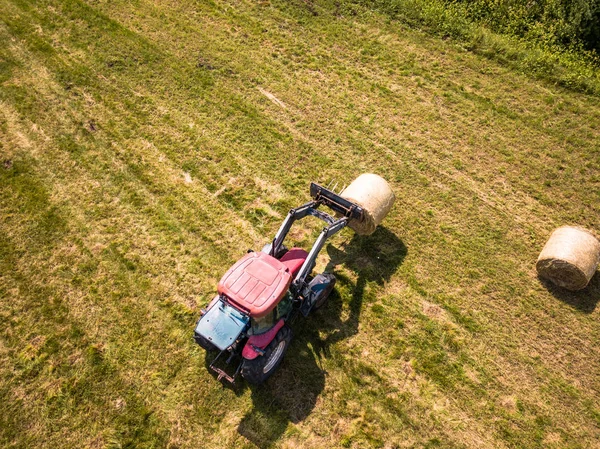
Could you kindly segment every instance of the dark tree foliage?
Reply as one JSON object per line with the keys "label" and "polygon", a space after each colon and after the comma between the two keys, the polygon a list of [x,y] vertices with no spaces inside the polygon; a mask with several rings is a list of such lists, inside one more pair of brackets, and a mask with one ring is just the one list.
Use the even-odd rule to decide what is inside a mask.
{"label": "dark tree foliage", "polygon": [[586,49],[600,52],[600,0],[448,0],[448,3],[462,4],[466,9],[470,18],[485,24],[495,31],[506,33],[551,44],[557,44],[565,46],[577,46],[581,45]]}

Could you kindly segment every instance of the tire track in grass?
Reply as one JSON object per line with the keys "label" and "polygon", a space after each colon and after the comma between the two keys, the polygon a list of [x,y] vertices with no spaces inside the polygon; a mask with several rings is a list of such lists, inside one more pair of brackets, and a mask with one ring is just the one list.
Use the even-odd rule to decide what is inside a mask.
{"label": "tire track in grass", "polygon": [[[89,317],[86,315],[89,313],[90,309],[88,300],[81,300],[86,297],[86,292],[82,294],[73,293],[72,291],[67,291],[60,294],[56,294],[57,297],[68,298],[67,302],[70,306],[70,314],[79,315],[72,310],[81,310],[83,314],[82,319],[85,325],[82,327],[89,328]],[[60,263],[61,256],[55,253],[47,262],[51,266],[57,263]],[[121,304],[112,315],[122,316],[123,312],[123,306],[128,307],[127,305]],[[39,262],[35,264],[41,272],[48,271],[52,273],[54,271],[48,269],[44,270],[44,264]],[[144,315],[143,310],[138,313],[134,313],[134,316],[140,315]],[[93,329],[100,329],[105,326],[92,326]],[[135,236],[130,238],[126,238],[126,240],[135,241]],[[139,319],[131,319],[131,321],[136,323],[140,321]],[[74,229],[80,229],[80,226],[75,225]],[[120,353],[124,353],[122,349],[117,352]],[[136,433],[136,438],[140,437],[140,435]],[[136,226],[136,229],[140,229],[141,227]],[[133,403],[131,399],[128,399],[129,402]],[[165,320],[158,320],[159,323]],[[107,295],[111,291],[106,291]],[[97,306],[92,306],[92,311],[93,309]],[[145,335],[149,335],[148,330]],[[134,300],[136,304],[139,301]],[[107,278],[111,279],[112,275]],[[134,312],[126,312],[130,314]],[[114,325],[110,327],[114,329]],[[120,289],[123,287],[116,287]],[[157,334],[155,332],[150,334]]]}
{"label": "tire track in grass", "polygon": [[[79,118],[79,120],[81,119],[85,119],[82,117],[73,117],[73,121],[77,121]],[[114,111],[117,112],[119,111]],[[115,137],[117,137],[116,135]]]}
{"label": "tire track in grass", "polygon": [[[74,186],[73,197],[75,196],[77,191],[78,191],[78,186]],[[66,179],[69,179],[69,175],[73,173],[72,171],[67,171],[66,175]],[[59,158],[55,158],[50,161],[53,163],[57,163]],[[78,175],[74,176],[75,179],[79,179],[82,177],[80,172]],[[46,174],[50,177],[57,178],[51,173]],[[136,226],[137,229],[141,229],[143,227],[141,226]],[[48,166],[52,166],[52,164],[47,164]],[[66,166],[71,165],[67,163]],[[68,155],[67,157],[67,161],[68,163]],[[43,157],[39,159],[43,160]],[[135,239],[131,239],[129,240],[133,240]],[[85,175],[84,178],[85,180]]]}
{"label": "tire track in grass", "polygon": [[[2,374],[10,373],[3,396],[13,412],[19,411],[19,421],[27,425],[20,426],[18,422],[7,422],[6,432],[15,432],[37,446],[52,445],[44,423],[51,421],[53,430],[58,430],[65,421],[64,414],[84,404],[94,403],[99,388],[104,395],[106,384],[121,385],[121,394],[127,394],[122,382],[115,380],[115,373],[95,370],[91,374],[81,362],[89,355],[94,365],[99,368],[100,354],[92,343],[94,338],[85,338],[88,320],[73,320],[78,301],[73,300],[73,288],[61,289],[65,255],[73,253],[73,243],[67,240],[68,231],[55,228],[52,240],[45,243],[38,242],[31,245],[26,227],[17,221],[3,223],[3,228],[9,232],[10,239],[7,235],[8,256],[13,256],[12,263],[3,270],[2,289],[13,293],[10,301],[0,303],[3,319],[9,322],[3,333],[3,342],[13,363],[4,366]],[[4,194],[0,204],[4,215],[11,217],[18,210],[20,219],[36,221],[35,215],[56,208],[30,161],[18,159],[13,166],[15,170],[3,175],[3,186],[20,190],[20,195],[7,198]],[[146,437],[144,425],[138,424],[134,437],[143,442]],[[128,394],[127,399],[131,408],[142,402],[137,396]],[[68,379],[64,383],[55,379],[57,375]],[[6,439],[11,434],[3,432]],[[87,421],[82,425],[89,429]],[[67,229],[72,230],[70,221]],[[82,315],[87,318],[87,311]]]}
{"label": "tire track in grass", "polygon": [[[298,136],[302,134],[303,133],[295,133],[297,137]],[[479,193],[481,197],[481,191],[480,189],[477,190]],[[481,198],[485,201],[486,201],[486,198]]]}

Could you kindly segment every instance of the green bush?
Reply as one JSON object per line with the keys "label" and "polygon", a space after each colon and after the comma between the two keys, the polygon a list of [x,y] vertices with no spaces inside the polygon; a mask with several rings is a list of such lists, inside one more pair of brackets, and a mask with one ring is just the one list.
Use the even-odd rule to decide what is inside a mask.
{"label": "green bush", "polygon": [[597,25],[600,21],[600,0],[531,0],[527,3],[521,0],[354,0],[347,2],[368,9],[375,9],[410,26],[422,28],[433,34],[456,38],[465,48],[518,70],[574,90],[599,95],[600,91],[600,31]]}
{"label": "green bush", "polygon": [[582,45],[589,50],[600,51],[600,31],[597,26],[600,21],[600,0],[540,0],[527,2],[520,0],[446,0],[451,4],[460,4],[471,19],[486,25],[492,30],[546,43],[551,45],[576,46]]}

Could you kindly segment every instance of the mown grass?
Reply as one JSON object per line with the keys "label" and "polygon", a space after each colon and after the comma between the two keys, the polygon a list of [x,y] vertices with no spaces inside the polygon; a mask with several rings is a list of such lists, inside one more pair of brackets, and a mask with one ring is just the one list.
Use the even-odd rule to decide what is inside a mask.
{"label": "mown grass", "polygon": [[[581,293],[569,294],[540,283],[532,265],[552,228],[569,222],[598,230],[600,190],[600,106],[597,97],[568,91],[372,12],[352,15],[334,2],[114,2],[74,1],[1,1],[0,38],[1,164],[0,315],[0,443],[8,447],[511,447],[594,447],[600,437],[599,276]],[[262,388],[224,388],[206,371],[205,353],[190,340],[194,323],[225,269],[249,248],[259,249],[277,229],[288,208],[308,200],[308,182],[335,179],[341,184],[368,170],[386,176],[397,194],[397,205],[375,235],[360,239],[347,230],[327,247],[319,264],[334,269],[339,281],[332,301],[310,320],[294,322],[295,338],[279,372]],[[292,238],[309,246],[315,230],[299,227]]]}
{"label": "mown grass", "polygon": [[[575,30],[571,29],[570,44],[561,43],[558,37],[560,28],[565,32],[568,26],[566,20],[545,18],[546,22],[539,22],[527,14],[532,11],[532,5],[503,3],[469,2],[459,2],[440,0],[385,0],[369,1],[355,0],[349,3],[348,11],[354,14],[361,14],[364,9],[375,9],[412,27],[422,28],[445,39],[454,38],[468,50],[506,65],[517,71],[529,74],[573,90],[595,94],[600,94],[599,61],[596,51],[585,50],[582,43],[574,36]],[[548,4],[538,6],[548,11],[553,8]],[[571,5],[571,14],[580,5]],[[569,7],[567,2],[564,9],[568,11]]]}

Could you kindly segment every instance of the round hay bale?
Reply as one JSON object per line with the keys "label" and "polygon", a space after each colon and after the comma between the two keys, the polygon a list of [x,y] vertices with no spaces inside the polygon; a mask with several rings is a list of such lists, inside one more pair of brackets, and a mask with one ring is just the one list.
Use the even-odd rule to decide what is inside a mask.
{"label": "round hay bale", "polygon": [[361,206],[364,210],[363,220],[351,220],[348,225],[358,234],[365,235],[373,233],[376,228],[390,211],[395,200],[395,196],[387,182],[380,176],[373,174],[361,174],[339,195]]}
{"label": "round hay bale", "polygon": [[540,276],[549,280],[555,284],[570,290],[579,290],[585,288],[596,271],[600,258],[600,242],[591,232],[582,228],[565,226],[557,229],[553,232],[538,258],[536,268]]}

